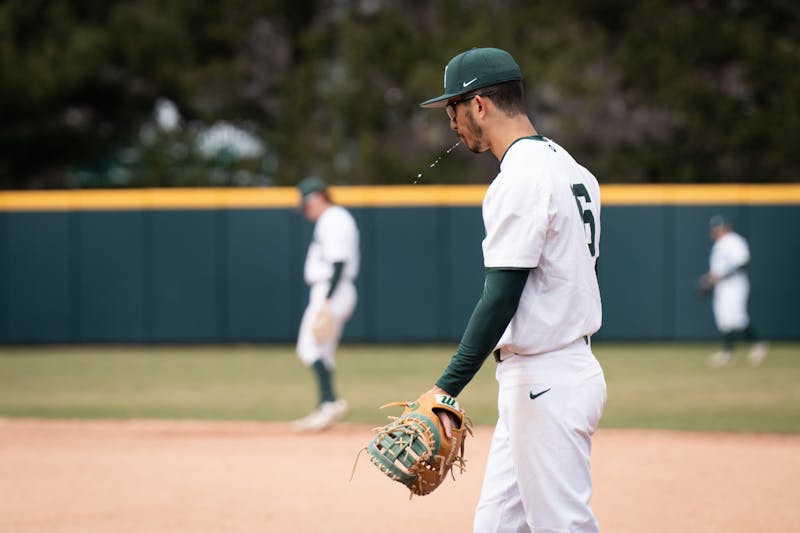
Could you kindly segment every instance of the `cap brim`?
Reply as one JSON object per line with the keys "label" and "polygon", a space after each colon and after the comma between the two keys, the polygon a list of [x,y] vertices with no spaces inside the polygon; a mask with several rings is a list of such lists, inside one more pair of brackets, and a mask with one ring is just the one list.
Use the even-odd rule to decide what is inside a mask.
{"label": "cap brim", "polygon": [[312,196],[323,191],[319,190],[312,190],[305,194],[301,194],[301,205],[305,205],[310,199]]}
{"label": "cap brim", "polygon": [[438,108],[445,107],[449,99],[477,90],[487,87],[512,81],[522,81],[522,78],[518,70],[508,70],[510,71],[501,72],[482,80],[466,89],[450,93],[446,93],[438,97],[430,99],[419,104],[422,108]]}
{"label": "cap brim", "polygon": [[454,97],[461,93],[456,93],[452,94],[445,94],[441,96],[425,101],[419,104],[420,107],[427,108],[438,108],[445,107],[449,99]]}

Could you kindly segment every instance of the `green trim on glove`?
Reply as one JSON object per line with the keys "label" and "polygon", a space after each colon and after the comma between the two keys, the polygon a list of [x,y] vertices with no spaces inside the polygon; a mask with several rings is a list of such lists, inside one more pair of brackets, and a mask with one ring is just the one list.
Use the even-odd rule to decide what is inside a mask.
{"label": "green trim on glove", "polygon": [[[403,418],[403,423],[399,422],[390,426],[387,430],[381,433],[368,445],[367,450],[373,463],[377,465],[387,476],[408,486],[416,481],[418,476],[417,470],[421,461],[427,463],[437,454],[441,446],[441,434],[433,421],[426,416],[412,413]],[[434,441],[429,443],[423,437],[428,431]]]}

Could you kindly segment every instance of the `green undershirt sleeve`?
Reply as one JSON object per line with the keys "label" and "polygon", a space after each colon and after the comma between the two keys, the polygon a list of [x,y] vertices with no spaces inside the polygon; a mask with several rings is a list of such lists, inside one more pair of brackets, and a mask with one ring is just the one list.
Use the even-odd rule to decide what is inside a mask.
{"label": "green undershirt sleeve", "polygon": [[473,311],[457,350],[441,377],[437,380],[436,385],[456,397],[475,375],[489,354],[494,348],[516,312],[529,273],[529,269],[488,269],[486,274],[483,292]]}
{"label": "green undershirt sleeve", "polygon": [[344,262],[334,262],[333,265],[333,274],[330,283],[330,287],[326,297],[328,299],[330,299],[337,287],[341,279],[342,274],[344,266]]}

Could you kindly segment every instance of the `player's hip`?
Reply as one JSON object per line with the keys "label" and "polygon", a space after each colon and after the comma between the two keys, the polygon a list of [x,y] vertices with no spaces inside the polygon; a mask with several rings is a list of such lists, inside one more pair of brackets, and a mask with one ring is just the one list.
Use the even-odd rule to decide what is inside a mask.
{"label": "player's hip", "polygon": [[501,349],[500,356],[502,360],[497,366],[496,375],[499,383],[512,385],[534,381],[542,383],[576,383],[594,380],[598,378],[604,379],[601,365],[592,352],[590,340],[582,336],[565,346],[545,352],[534,354],[512,353],[505,349]]}

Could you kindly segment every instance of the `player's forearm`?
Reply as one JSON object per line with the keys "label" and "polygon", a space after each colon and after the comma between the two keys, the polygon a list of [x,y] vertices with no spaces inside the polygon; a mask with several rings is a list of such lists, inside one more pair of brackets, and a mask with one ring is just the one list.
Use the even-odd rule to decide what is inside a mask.
{"label": "player's forearm", "polygon": [[518,270],[492,269],[487,272],[482,295],[475,307],[457,350],[441,377],[437,380],[436,385],[453,396],[457,396],[475,375],[482,365],[488,355],[494,348],[516,312],[529,270]]}
{"label": "player's forearm", "polygon": [[333,295],[341,280],[342,274],[344,267],[344,262],[334,262],[333,265],[333,274],[330,283],[330,287],[326,297],[328,300]]}

